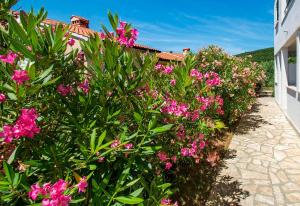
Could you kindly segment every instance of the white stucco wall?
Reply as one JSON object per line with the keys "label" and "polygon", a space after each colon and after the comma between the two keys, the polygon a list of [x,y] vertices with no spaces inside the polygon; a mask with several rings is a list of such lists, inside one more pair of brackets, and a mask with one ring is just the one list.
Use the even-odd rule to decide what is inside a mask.
{"label": "white stucco wall", "polygon": [[[276,55],[280,50],[282,48],[291,40],[296,37],[297,31],[299,30],[300,26],[300,0],[294,0],[291,5],[291,7],[285,15],[285,7],[286,9],[285,1],[287,0],[279,0],[280,2],[280,10],[278,26],[278,31],[276,35],[276,31],[275,29],[274,40],[274,51]],[[276,23],[275,21],[275,25],[276,27]]]}
{"label": "white stucco wall", "polygon": [[[275,1],[275,6],[274,41],[274,49],[275,71],[275,100],[286,114],[288,118],[298,131],[300,131],[300,31],[300,0],[293,0],[288,8],[286,6],[286,0],[279,0],[279,19],[277,22],[276,13],[276,0]],[[297,59],[297,64],[288,64],[288,58],[289,48],[293,53],[296,47]]]}

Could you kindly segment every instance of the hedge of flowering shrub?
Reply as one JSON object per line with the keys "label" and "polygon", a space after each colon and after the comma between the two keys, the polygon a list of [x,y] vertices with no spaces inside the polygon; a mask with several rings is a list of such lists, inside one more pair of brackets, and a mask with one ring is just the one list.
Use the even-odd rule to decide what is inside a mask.
{"label": "hedge of flowering shrub", "polygon": [[265,74],[263,69],[260,65],[255,62],[251,62],[251,58],[247,57],[243,58],[231,56],[224,52],[222,49],[215,46],[210,46],[210,47],[200,50],[197,56],[197,65],[202,68],[203,71],[210,71],[215,72],[221,76],[222,76],[222,85],[218,91],[218,92],[222,97],[224,101],[224,115],[223,119],[227,124],[231,125],[237,121],[247,110],[251,109],[251,107],[255,101],[256,90],[258,90],[265,78]]}
{"label": "hedge of flowering shrub", "polygon": [[[202,174],[208,170],[213,170],[219,161],[221,152],[217,144],[226,128],[225,122],[232,122],[230,114],[238,109],[241,115],[245,108],[235,108],[228,98],[234,98],[235,104],[243,100],[231,97],[239,92],[232,89],[225,90],[228,85],[241,86],[240,77],[252,85],[243,89],[245,101],[243,106],[248,107],[254,100],[252,90],[259,74],[253,64],[248,64],[251,75],[237,76],[246,64],[247,60],[237,60],[231,63],[233,69],[231,74],[222,71],[222,64],[217,70],[199,65],[200,59],[190,54],[181,65],[158,65],[156,57],[149,54],[139,54],[130,50],[137,38],[138,32],[127,23],[118,20],[118,16],[109,14],[109,19],[114,32],[109,32],[103,25],[103,32],[81,42],[82,51],[71,49],[75,42],[66,26],[60,25],[55,27],[43,25],[42,21],[46,18],[46,13],[42,10],[37,14],[20,12],[20,23],[9,13],[14,1],[7,0],[0,4],[0,13],[4,26],[1,30],[0,67],[0,137],[1,144],[0,204],[9,205],[28,205],[59,206],[72,204],[83,205],[175,205],[184,204],[180,197],[183,168],[195,168],[189,172]],[[206,54],[208,59],[213,60],[215,53]],[[226,72],[231,69],[226,65]]]}

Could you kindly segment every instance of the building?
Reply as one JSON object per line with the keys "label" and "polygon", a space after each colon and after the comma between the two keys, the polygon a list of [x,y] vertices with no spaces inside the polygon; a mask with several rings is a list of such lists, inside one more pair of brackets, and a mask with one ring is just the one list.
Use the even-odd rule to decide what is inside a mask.
{"label": "building", "polygon": [[285,113],[287,117],[297,130],[300,131],[300,0],[275,0],[274,9],[274,49],[275,71],[275,97],[276,101]]}
{"label": "building", "polygon": [[[68,26],[68,31],[72,36],[73,39],[74,37],[75,42],[74,46],[72,48],[70,47],[67,49],[78,48],[80,49],[80,44],[79,42],[83,40],[87,40],[90,36],[100,33],[95,31],[94,31],[89,28],[89,20],[83,17],[72,15],[70,18],[70,22],[69,24],[55,20],[51,19],[46,19],[43,23],[44,25],[55,26],[59,24],[61,24],[65,26]],[[159,63],[164,64],[166,64],[172,62],[176,62],[178,63],[183,61],[184,57],[190,50],[191,49],[187,48],[183,49],[183,53],[163,52],[157,49],[147,46],[139,44],[134,44],[133,49],[139,52],[147,53],[155,53],[159,59]],[[20,13],[16,11],[12,12],[18,20]]]}

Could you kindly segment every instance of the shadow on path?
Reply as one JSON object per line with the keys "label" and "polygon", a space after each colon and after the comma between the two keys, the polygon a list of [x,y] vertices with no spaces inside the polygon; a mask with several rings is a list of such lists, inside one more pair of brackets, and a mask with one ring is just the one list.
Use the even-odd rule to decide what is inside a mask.
{"label": "shadow on path", "polygon": [[241,184],[237,181],[234,181],[232,177],[224,175],[223,177],[221,174],[222,170],[227,168],[226,165],[226,160],[236,158],[236,151],[232,150],[223,150],[220,155],[222,157],[218,165],[214,167],[206,166],[208,165],[199,164],[196,168],[182,165],[180,171],[179,170],[180,175],[177,175],[177,182],[179,189],[177,193],[176,198],[182,205],[191,206],[205,206],[203,205],[212,206],[234,206],[238,205],[241,200],[246,198],[249,196],[249,192],[245,191],[241,188]]}
{"label": "shadow on path", "polygon": [[232,159],[236,157],[236,151],[234,150],[228,150],[227,153],[222,161],[222,163],[220,167],[219,168],[219,174],[216,178],[216,180],[210,193],[210,196],[208,200],[205,205],[210,206],[236,206],[240,205],[240,200],[245,199],[249,196],[249,192],[242,189],[242,184],[238,181],[233,179],[233,177],[226,175],[220,175],[220,173],[223,169],[227,169],[227,166],[225,165],[225,161],[229,159]]}
{"label": "shadow on path", "polygon": [[263,118],[260,114],[260,108],[261,106],[265,106],[258,102],[256,102],[253,106],[250,112],[248,113],[244,116],[236,127],[234,131],[234,134],[239,135],[241,135],[249,133],[249,131],[255,131],[255,130],[263,125],[267,124],[271,125],[270,123]]}

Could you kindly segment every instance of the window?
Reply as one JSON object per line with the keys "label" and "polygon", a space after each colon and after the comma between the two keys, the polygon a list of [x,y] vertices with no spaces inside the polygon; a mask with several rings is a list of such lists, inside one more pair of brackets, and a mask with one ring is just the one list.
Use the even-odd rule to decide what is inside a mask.
{"label": "window", "polygon": [[276,16],[276,20],[278,23],[279,19],[279,0],[277,0],[276,5],[276,15],[275,13]]}

